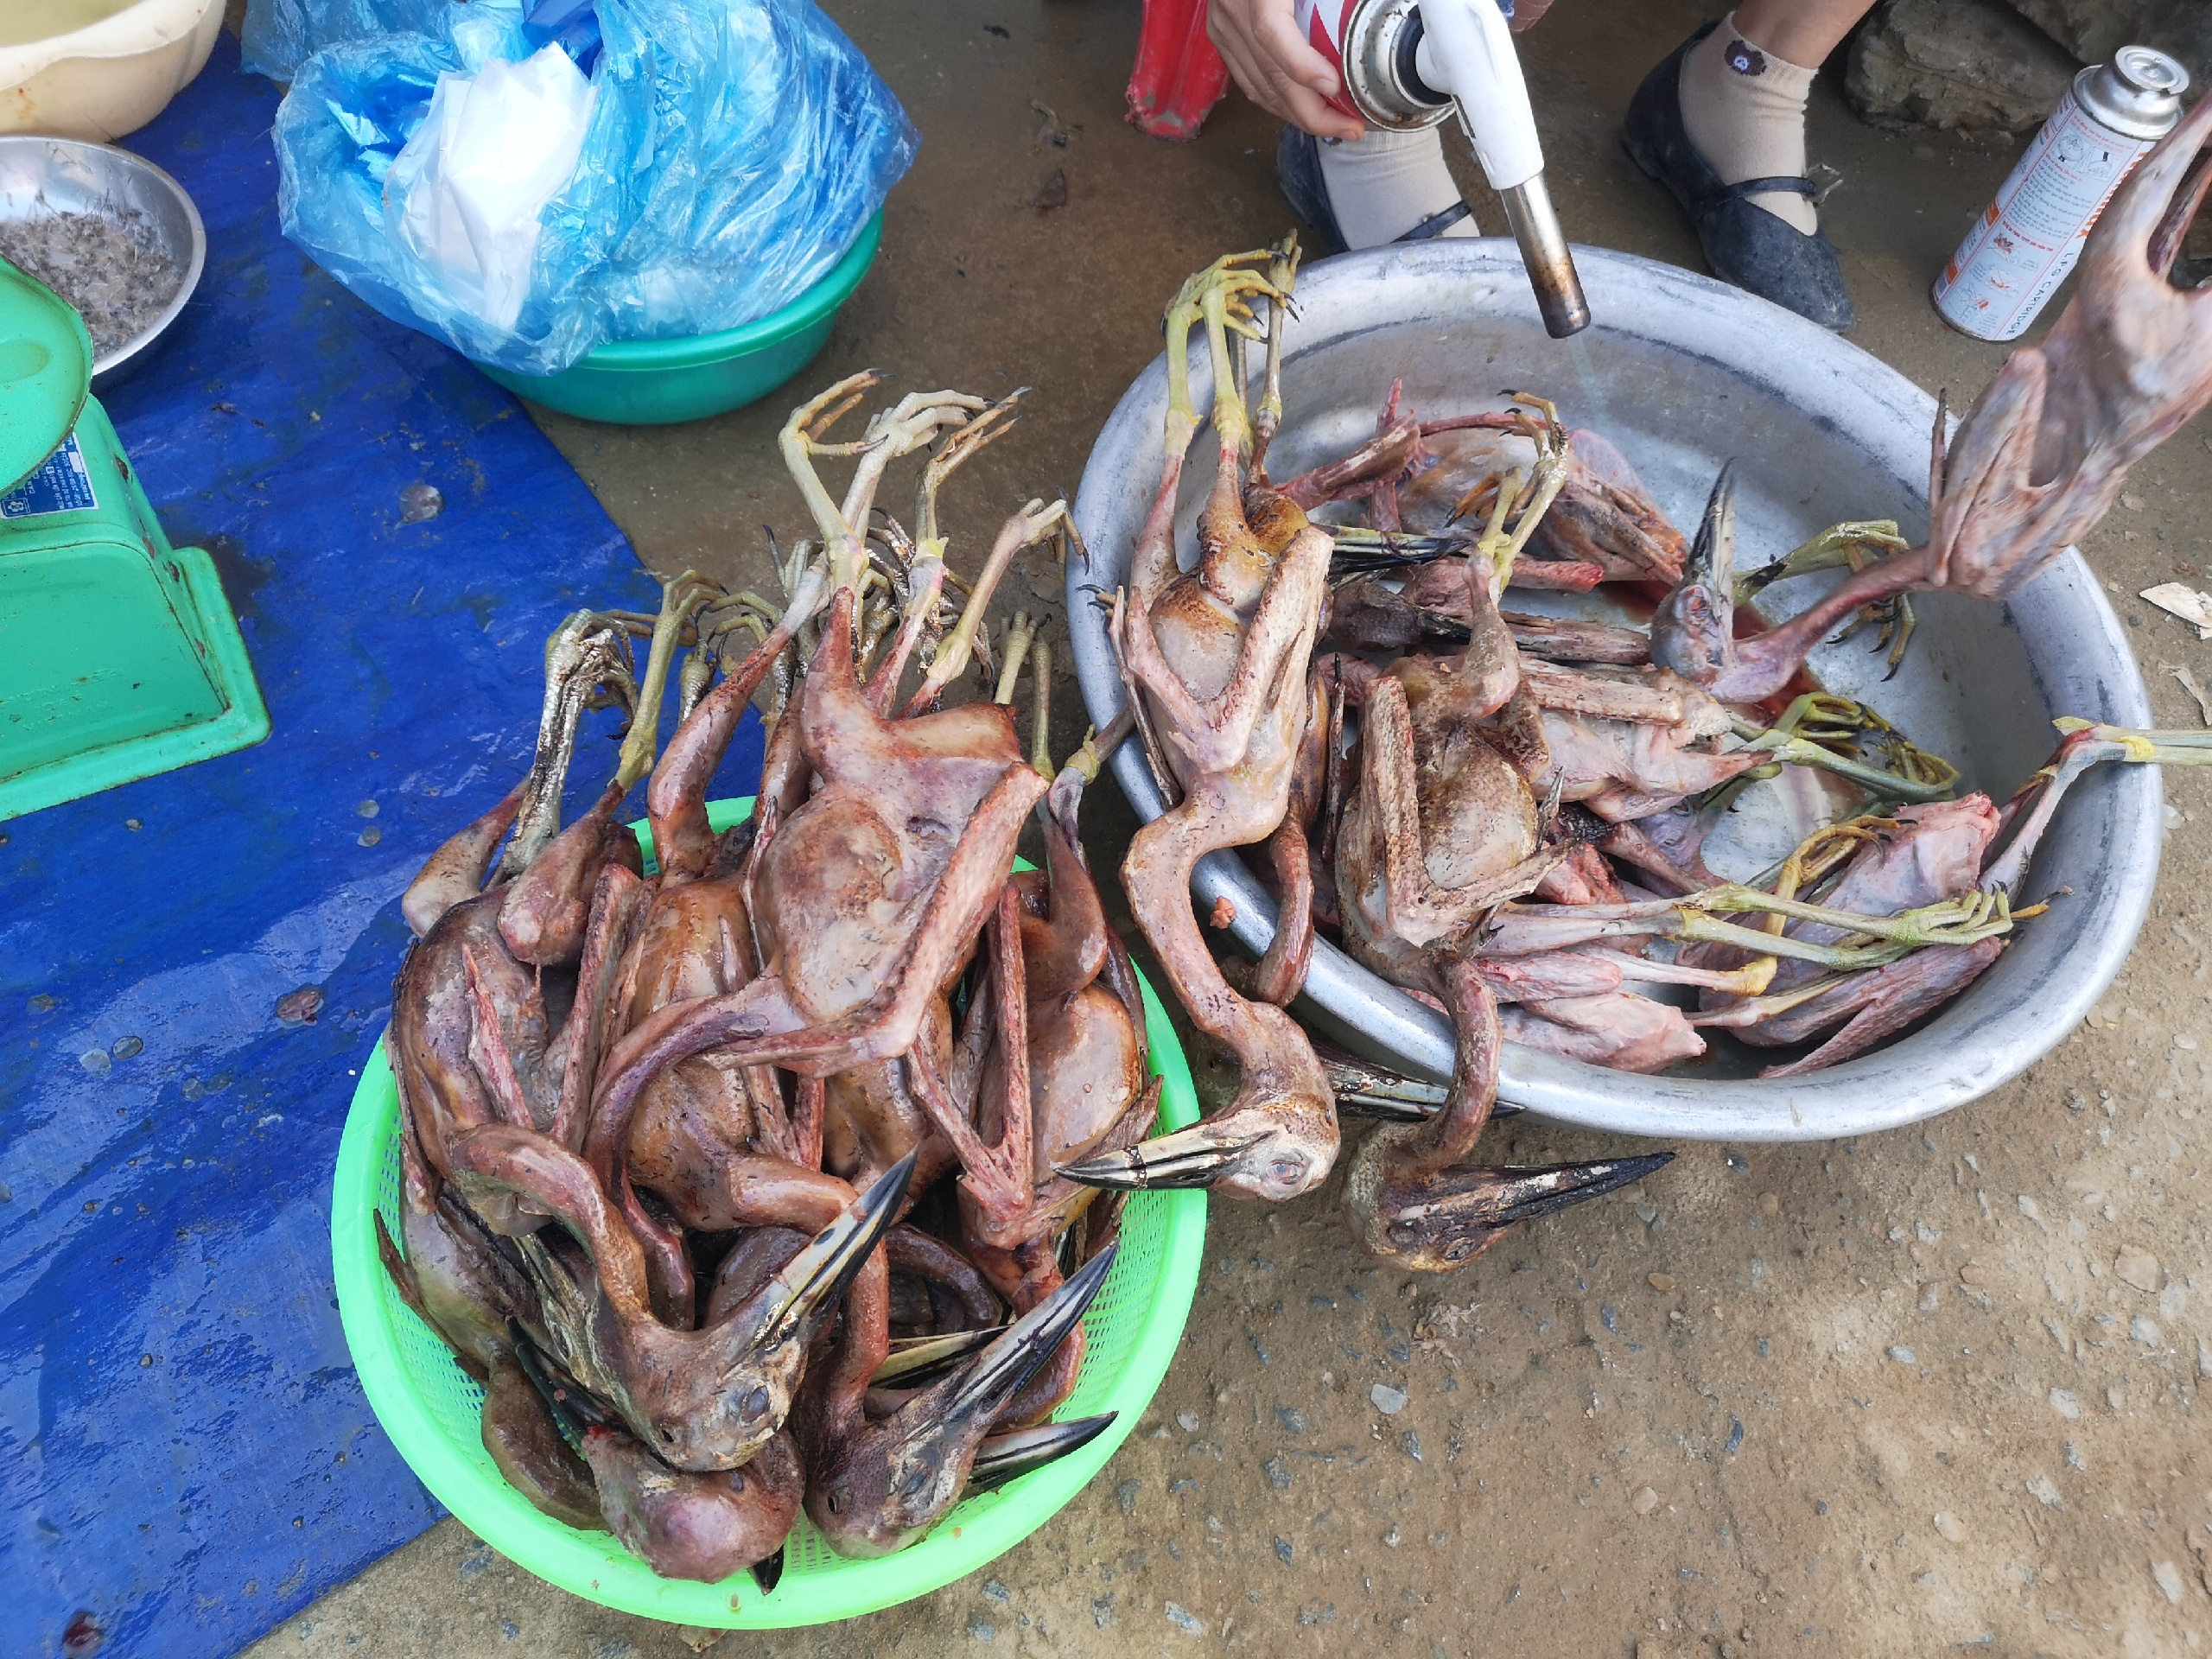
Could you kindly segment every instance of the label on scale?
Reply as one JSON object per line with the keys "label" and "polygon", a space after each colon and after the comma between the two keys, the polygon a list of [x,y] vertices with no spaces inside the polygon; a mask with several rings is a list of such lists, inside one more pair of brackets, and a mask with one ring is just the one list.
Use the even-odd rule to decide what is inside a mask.
{"label": "label on scale", "polygon": [[73,432],[38,468],[0,499],[0,521],[13,521],[92,509],[99,503],[80,447]]}

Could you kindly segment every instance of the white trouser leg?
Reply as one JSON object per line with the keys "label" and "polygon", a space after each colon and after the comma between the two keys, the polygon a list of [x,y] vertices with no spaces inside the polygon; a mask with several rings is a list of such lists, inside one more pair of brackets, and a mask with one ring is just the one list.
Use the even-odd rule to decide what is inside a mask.
{"label": "white trouser leg", "polygon": [[[1319,143],[1319,159],[1330,203],[1349,249],[1359,249],[1391,242],[1426,219],[1459,203],[1461,195],[1445,162],[1439,130],[1433,128],[1408,133],[1371,129],[1358,142]],[[1471,215],[1444,231],[1446,236],[1471,237],[1478,234]]]}

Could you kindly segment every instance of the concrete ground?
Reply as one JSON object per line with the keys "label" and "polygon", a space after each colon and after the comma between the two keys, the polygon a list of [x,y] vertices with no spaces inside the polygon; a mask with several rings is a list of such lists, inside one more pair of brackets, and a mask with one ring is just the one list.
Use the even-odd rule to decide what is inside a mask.
{"label": "concrete ground", "polygon": [[[1935,1124],[1853,1143],[1777,1148],[1691,1146],[1648,1188],[1534,1225],[1457,1277],[1411,1280],[1353,1255],[1331,1194],[1277,1211],[1217,1205],[1199,1299],[1183,1351],[1147,1416],[1101,1479],[989,1573],[876,1618],[831,1630],[728,1637],[717,1651],[759,1656],[1198,1651],[1675,1655],[1801,1653],[2179,1654],[2212,1633],[2212,1471],[2196,1396],[2212,1367],[2212,1285],[2198,1122],[2212,1107],[2212,778],[2171,773],[2165,875],[2132,963],[2094,1016],[2015,1084]],[[1184,272],[1281,232],[1270,122],[1232,95],[1191,147],[1145,140],[1120,120],[1139,10],[1134,0],[844,0],[831,6],[904,99],[927,142],[889,207],[883,255],[805,385],[874,364],[898,386],[1036,387],[1026,427],[963,474],[947,505],[956,533],[976,537],[1028,495],[1073,490],[1092,433],[1158,345],[1157,313]],[[1856,123],[1827,79],[1816,95],[1812,149],[1842,175],[1824,211],[1860,308],[1858,342],[1954,400],[1980,387],[2003,353],[1945,332],[1924,298],[1936,266],[2011,163],[2012,146],[1883,134]],[[268,1637],[255,1656],[683,1656],[687,1633],[604,1611],[536,1582],[448,1521]],[[760,523],[791,535],[804,520],[772,454],[784,400],[676,430],[624,430],[540,417],[654,568],[764,579]],[[1692,238],[1614,145],[1617,118],[1641,73],[1715,6],[1692,0],[1565,0],[1524,45],[1563,216],[1572,236],[1695,267]],[[2131,596],[2153,582],[2204,575],[2212,445],[2201,422],[2147,463],[2089,552],[2131,624],[2162,725],[2198,723],[2168,664],[2212,683],[2212,647]],[[1534,1127],[1498,1135],[1516,1161],[1595,1152],[1585,1138]],[[1130,827],[1112,791],[1098,791],[1091,831],[1103,857]],[[1023,569],[1038,609],[1059,614],[1057,571]],[[1039,103],[1057,112],[1067,146],[1040,144]],[[1056,698],[1065,748],[1080,717],[1067,684]],[[1066,205],[1036,205],[1057,170]]]}

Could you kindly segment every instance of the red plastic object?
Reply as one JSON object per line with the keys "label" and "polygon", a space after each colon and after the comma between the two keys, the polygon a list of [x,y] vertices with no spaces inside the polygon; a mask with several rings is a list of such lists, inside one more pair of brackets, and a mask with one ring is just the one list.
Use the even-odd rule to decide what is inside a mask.
{"label": "red plastic object", "polygon": [[1128,120],[1149,136],[1185,142],[1196,137],[1208,113],[1223,96],[1228,79],[1228,68],[1205,32],[1206,0],[1146,0],[1135,68],[1128,88]]}

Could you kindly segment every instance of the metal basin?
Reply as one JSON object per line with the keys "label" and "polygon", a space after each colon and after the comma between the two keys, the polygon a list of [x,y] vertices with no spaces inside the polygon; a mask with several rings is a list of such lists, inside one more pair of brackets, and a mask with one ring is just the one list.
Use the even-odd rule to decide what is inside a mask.
{"label": "metal basin", "polygon": [[[1369,434],[1394,377],[1424,416],[1495,407],[1502,388],[1538,391],[1558,399],[1565,417],[1612,438],[1676,523],[1692,525],[1721,463],[1738,460],[1738,566],[1757,566],[1842,518],[1896,517],[1908,537],[1924,534],[1930,397],[1858,347],[1745,293],[1670,267],[1601,249],[1575,251],[1598,322],[1576,343],[1547,339],[1510,244],[1484,238],[1373,251],[1321,263],[1302,275],[1284,359],[1285,417],[1269,465],[1282,478],[1351,448]],[[1778,1142],[1853,1135],[1932,1117],[1999,1086],[2051,1049],[2082,1020],[2120,969],[2149,909],[2164,817],[2156,770],[2126,766],[2093,772],[2067,798],[2036,859],[2028,898],[2068,890],[1963,996],[1910,1036],[1819,1075],[1767,1084],[1752,1074],[1773,1057],[1721,1039],[1694,1068],[1656,1077],[1620,1073],[1513,1046],[1505,1051],[1502,1096],[1559,1122],[1658,1137]],[[2050,755],[2060,713],[2139,728],[2150,723],[2147,694],[2120,627],[2083,559],[2072,551],[2005,606],[1924,595],[1911,655],[1889,683],[1861,640],[1816,651],[1812,670],[1827,688],[1863,700],[2000,802]],[[1078,677],[1090,718],[1103,728],[1124,701],[1095,593],[1116,586],[1158,476],[1166,387],[1164,357],[1141,376],[1114,411],[1089,459],[1075,512],[1093,563],[1069,569],[1068,607]],[[1440,1080],[1449,1076],[1452,1048],[1447,1021],[1321,941],[1297,1013],[1314,1031],[1356,1052]],[[1215,855],[1194,881],[1201,909],[1228,895],[1238,946],[1256,956],[1274,934],[1275,904],[1241,857]],[[1193,555],[1195,510],[1213,474],[1211,436],[1202,431],[1187,465],[1179,528],[1185,562]],[[1163,807],[1136,744],[1115,755],[1116,781],[1147,822]],[[1764,595],[1778,616],[1808,605],[1830,578],[1782,583]],[[1193,391],[1204,410],[1211,380],[1201,340],[1192,358]]]}
{"label": "metal basin", "polygon": [[143,212],[177,268],[177,288],[137,334],[94,360],[92,389],[104,392],[141,366],[156,343],[182,311],[201,276],[207,249],[203,223],[191,198],[166,171],[124,149],[78,139],[22,135],[0,137],[0,220],[28,219],[54,212],[98,213],[105,204],[118,204]]}

